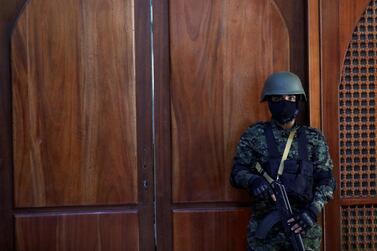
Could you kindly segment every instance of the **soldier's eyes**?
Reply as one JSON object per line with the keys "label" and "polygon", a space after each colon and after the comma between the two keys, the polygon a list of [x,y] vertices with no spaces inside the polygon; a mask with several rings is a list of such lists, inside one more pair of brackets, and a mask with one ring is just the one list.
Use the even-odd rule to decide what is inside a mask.
{"label": "soldier's eyes", "polygon": [[286,98],[285,98],[287,101],[294,102],[296,101],[296,96],[294,95],[290,95],[292,96],[286,96]]}
{"label": "soldier's eyes", "polygon": [[286,95],[282,96],[272,96],[271,99],[272,102],[278,102],[284,100],[292,102],[296,102],[296,96],[294,95]]}

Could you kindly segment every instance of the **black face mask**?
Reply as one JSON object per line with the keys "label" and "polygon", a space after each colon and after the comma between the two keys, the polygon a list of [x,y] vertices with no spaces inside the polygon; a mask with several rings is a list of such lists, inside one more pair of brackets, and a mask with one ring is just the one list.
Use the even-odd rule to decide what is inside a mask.
{"label": "black face mask", "polygon": [[292,120],[298,115],[299,111],[298,102],[292,102],[284,100],[276,102],[269,101],[268,103],[269,105],[269,109],[272,115],[273,120],[274,119],[281,124],[284,124]]}

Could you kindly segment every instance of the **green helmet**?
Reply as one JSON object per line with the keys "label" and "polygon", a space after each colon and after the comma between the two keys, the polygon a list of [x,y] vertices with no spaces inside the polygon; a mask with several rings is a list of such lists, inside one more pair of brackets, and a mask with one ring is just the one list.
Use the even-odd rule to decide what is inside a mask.
{"label": "green helmet", "polygon": [[265,82],[261,97],[261,102],[265,101],[267,96],[274,95],[303,95],[305,102],[306,100],[306,95],[301,83],[300,78],[296,75],[292,73],[287,71],[277,72],[270,75]]}

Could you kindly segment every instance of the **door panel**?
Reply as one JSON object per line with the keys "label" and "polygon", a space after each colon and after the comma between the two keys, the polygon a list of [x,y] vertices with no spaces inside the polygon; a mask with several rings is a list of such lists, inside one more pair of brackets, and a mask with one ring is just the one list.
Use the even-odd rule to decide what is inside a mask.
{"label": "door panel", "polygon": [[129,0],[99,1],[53,1],[33,0],[27,6],[17,24],[12,39],[13,108],[14,175],[15,199],[15,207],[38,207],[42,206],[137,203],[137,180],[136,105],[135,78],[133,1]]}
{"label": "door panel", "polygon": [[[232,250],[245,250],[246,235],[241,233],[246,229],[249,217],[249,210],[245,209],[227,209],[225,210],[214,209],[210,210],[173,210],[173,228],[174,240],[173,249],[182,251],[211,250],[225,251]],[[217,231],[212,230],[217,229]]]}
{"label": "door panel", "polygon": [[[1,145],[1,195],[1,225],[0,250],[150,250],[154,249],[153,216],[153,161],[150,42],[149,1],[118,0],[64,1],[30,0],[22,10],[16,1],[8,5],[14,7],[14,19],[2,21],[11,14],[6,13],[0,17],[0,60],[1,100],[2,104]],[[15,19],[17,10],[19,15],[16,24]]]}
{"label": "door panel", "polygon": [[11,85],[10,62],[10,35],[14,21],[15,21],[20,10],[26,1],[27,0],[0,0],[0,85],[0,213],[0,247],[4,250],[14,250],[13,240],[14,236],[13,226],[14,226],[12,207],[13,209],[12,178],[12,149],[11,144],[12,140],[11,123],[12,112],[11,105]]}
{"label": "door panel", "polygon": [[326,135],[334,162],[334,173],[337,179],[338,188],[335,195],[335,200],[330,203],[325,212],[325,247],[329,250],[373,250],[377,247],[377,243],[374,235],[376,195],[375,184],[376,156],[375,101],[376,53],[377,39],[376,35],[377,27],[375,16],[377,5],[377,1],[322,1],[322,58],[323,100],[324,108],[322,113],[323,129]]}
{"label": "door panel", "polygon": [[[170,6],[171,20],[170,32],[171,38],[171,96],[172,136],[173,198],[174,202],[210,201],[228,201],[239,194],[230,188],[229,173],[236,140],[250,122],[268,118],[267,106],[262,106],[258,109],[253,105],[259,100],[264,77],[274,70],[285,70],[289,68],[289,36],[287,27],[276,5],[268,1],[231,1],[226,3],[221,1],[182,1],[172,1]],[[193,192],[193,187],[198,192]]]}
{"label": "door panel", "polygon": [[[138,229],[138,216],[136,211],[132,212],[124,212],[85,214],[70,214],[66,213],[60,214],[52,214],[16,215],[15,219],[16,225],[17,250],[39,251],[42,250],[78,250],[83,251],[106,250],[139,250]],[[44,241],[40,241],[42,236]]]}
{"label": "door panel", "polygon": [[[157,240],[157,250],[245,250],[246,227],[249,216],[249,198],[247,192],[232,188],[229,182],[232,160],[237,142],[242,132],[251,124],[261,120],[269,120],[267,105],[258,103],[265,77],[274,71],[291,70],[297,73],[305,81],[307,74],[306,70],[305,9],[304,3],[300,1],[264,1],[259,0],[247,1],[172,1],[156,0],[154,4],[155,78],[156,170]],[[302,121],[306,118],[305,108],[303,108]],[[203,236],[209,241],[202,242]]]}

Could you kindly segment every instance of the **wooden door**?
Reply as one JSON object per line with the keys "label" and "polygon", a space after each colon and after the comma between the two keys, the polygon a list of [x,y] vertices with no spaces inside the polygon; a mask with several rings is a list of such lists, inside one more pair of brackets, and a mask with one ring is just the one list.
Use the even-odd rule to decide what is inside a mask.
{"label": "wooden door", "polygon": [[326,250],[377,250],[376,163],[376,94],[377,36],[377,0],[335,0],[331,1],[323,0],[320,2],[321,18],[321,37],[322,63],[321,67],[322,87],[322,127],[327,137],[334,163],[334,171],[337,181],[337,188],[334,201],[331,202],[325,213],[325,244]]}
{"label": "wooden door", "polygon": [[1,1],[5,20],[1,24],[1,83],[2,110],[1,115],[1,196],[1,250],[150,250],[154,249],[153,218],[153,170],[150,45],[149,1],[117,0],[70,0],[66,1],[52,0],[31,0],[21,9],[22,1]]}
{"label": "wooden door", "polygon": [[[219,0],[155,0],[154,6],[155,106],[156,146],[156,156],[157,250],[165,251],[212,250],[246,250],[246,228],[250,214],[248,196],[246,192],[232,188],[229,183],[229,177],[236,144],[241,134],[251,123],[270,118],[265,104],[260,104],[259,99],[264,80],[272,71],[289,70],[298,73],[306,86],[307,80],[306,8],[304,1],[240,0],[223,1]],[[307,115],[304,109],[302,121],[306,122]]]}

